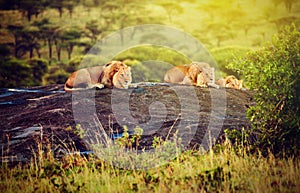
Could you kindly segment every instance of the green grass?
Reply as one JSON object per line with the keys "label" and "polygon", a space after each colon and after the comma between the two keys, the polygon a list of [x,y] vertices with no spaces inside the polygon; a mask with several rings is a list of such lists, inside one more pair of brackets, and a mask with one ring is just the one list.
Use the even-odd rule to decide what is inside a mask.
{"label": "green grass", "polygon": [[2,192],[20,192],[24,193],[29,192],[266,192],[299,192],[300,188],[300,162],[299,158],[290,158],[284,159],[276,158],[271,154],[264,158],[259,152],[255,154],[249,153],[246,147],[235,148],[227,142],[217,151],[212,151],[205,153],[201,153],[195,150],[191,151],[186,151],[165,165],[147,170],[127,170],[119,168],[102,160],[91,157],[87,159],[76,155],[68,156],[59,161],[54,159],[50,154],[39,154],[38,158],[25,166],[19,166],[12,168],[2,165],[0,169],[0,176],[1,180],[0,185]]}

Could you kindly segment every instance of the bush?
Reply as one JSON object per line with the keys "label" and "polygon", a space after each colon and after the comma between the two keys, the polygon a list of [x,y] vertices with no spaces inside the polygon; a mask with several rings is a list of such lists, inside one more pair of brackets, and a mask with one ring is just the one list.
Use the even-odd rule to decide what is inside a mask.
{"label": "bush", "polygon": [[244,58],[235,61],[228,66],[235,70],[243,76],[250,88],[255,90],[254,96],[256,104],[247,110],[247,117],[251,120],[254,131],[258,133],[258,145],[264,150],[270,149],[275,155],[292,154],[297,154],[300,148],[300,142],[299,138],[300,134],[300,50],[300,33],[294,25],[284,28],[279,34],[274,36],[271,45],[256,51],[251,52]]}
{"label": "bush", "polygon": [[13,87],[30,86],[34,85],[33,78],[31,71],[30,65],[24,60],[17,59],[13,58],[6,58],[8,59],[0,60],[0,87]]}
{"label": "bush", "polygon": [[45,77],[46,84],[64,84],[68,78],[70,74],[66,72],[62,69],[57,69],[56,71],[50,74],[49,74],[46,76]]}
{"label": "bush", "polygon": [[42,78],[48,70],[47,66],[47,62],[41,59],[35,59],[27,60],[29,61],[13,58],[0,58],[0,87],[15,87],[34,86],[41,85],[42,83]]}
{"label": "bush", "polygon": [[48,68],[47,61],[42,59],[36,58],[29,60],[28,62],[31,68],[32,73],[33,77],[33,81],[35,85],[41,85],[42,83],[42,79],[45,74],[46,72],[47,74]]}

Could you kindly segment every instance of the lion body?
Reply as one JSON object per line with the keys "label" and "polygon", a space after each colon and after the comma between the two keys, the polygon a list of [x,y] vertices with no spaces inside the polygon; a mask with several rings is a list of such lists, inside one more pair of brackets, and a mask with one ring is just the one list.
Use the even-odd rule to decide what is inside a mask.
{"label": "lion body", "polygon": [[243,85],[243,81],[242,80],[238,80],[235,76],[231,75],[220,79],[215,83],[221,87],[230,88],[238,89],[242,89]]}
{"label": "lion body", "polygon": [[100,89],[106,87],[111,88],[113,87],[127,89],[129,84],[131,84],[132,79],[131,74],[131,68],[125,64],[121,62],[117,61],[113,61],[103,66],[97,66],[80,69],[72,73],[66,82],[64,88],[67,93],[72,91],[79,90],[96,87]]}
{"label": "lion body", "polygon": [[167,71],[164,77],[164,81],[170,83],[180,84],[193,85],[201,87],[208,87],[208,82],[209,84],[212,78],[212,72],[210,67],[209,64],[205,63],[193,63],[190,65],[176,66],[172,68]]}

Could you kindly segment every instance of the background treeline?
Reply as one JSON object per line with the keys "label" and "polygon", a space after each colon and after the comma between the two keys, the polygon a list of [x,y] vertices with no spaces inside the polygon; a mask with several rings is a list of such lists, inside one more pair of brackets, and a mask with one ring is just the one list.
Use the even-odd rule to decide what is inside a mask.
{"label": "background treeline", "polygon": [[[41,85],[64,82],[69,74],[78,67],[83,57],[96,42],[106,36],[124,27],[151,23],[168,25],[180,28],[198,39],[210,51],[217,63],[223,75],[230,74],[239,75],[225,66],[237,56],[243,56],[250,50],[260,47],[284,26],[292,23],[299,24],[299,17],[300,3],[294,0],[270,0],[262,2],[253,0],[236,1],[232,0],[221,1],[213,0],[208,1],[202,0],[163,1],[151,0],[141,2],[136,0],[116,0],[112,1],[94,0],[0,0],[0,35],[0,87],[13,87]],[[134,77],[134,80],[161,81],[161,75],[154,77],[157,73],[153,72],[153,68],[146,67],[142,61],[159,60],[175,65],[191,62],[187,58],[175,52],[154,48],[149,46],[143,48],[144,55],[139,48],[130,51],[130,58],[127,52],[119,55],[114,59],[127,59],[127,64],[135,66],[134,70],[139,77]],[[101,53],[101,49],[89,55],[91,65],[101,64],[101,59],[97,58],[97,54]]]}

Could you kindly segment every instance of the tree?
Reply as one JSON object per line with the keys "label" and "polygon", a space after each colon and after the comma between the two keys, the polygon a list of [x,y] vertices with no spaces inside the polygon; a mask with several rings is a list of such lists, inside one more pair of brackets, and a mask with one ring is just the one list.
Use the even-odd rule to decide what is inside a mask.
{"label": "tree", "polygon": [[39,30],[38,37],[46,42],[48,47],[48,51],[49,63],[51,63],[52,57],[52,47],[53,45],[56,32],[59,27],[58,26],[51,23],[50,23],[49,19],[45,18],[43,20],[39,21],[35,21],[33,24],[33,26],[35,26],[39,28]]}
{"label": "tree", "polygon": [[96,43],[98,36],[104,31],[99,28],[99,24],[97,20],[92,20],[88,22],[87,21],[85,28],[88,30],[87,33],[84,34],[91,39],[92,43]]}
{"label": "tree", "polygon": [[64,1],[66,0],[52,0],[50,6],[52,8],[57,9],[57,10],[59,13],[59,17],[62,18],[63,11],[64,5]]}
{"label": "tree", "polygon": [[71,18],[74,10],[74,7],[79,3],[75,0],[68,0],[70,1],[66,1],[64,2],[64,6],[68,11]]}
{"label": "tree", "polygon": [[293,4],[297,2],[296,0],[283,0],[286,8],[288,11],[289,12],[291,12]]}
{"label": "tree", "polygon": [[45,8],[48,3],[48,1],[46,0],[38,0],[40,1],[32,0],[23,0],[19,2],[18,6],[19,6],[18,8],[25,12],[26,12],[27,17],[28,21],[32,21],[31,20],[32,15],[36,15],[36,16],[40,14]]}
{"label": "tree", "polygon": [[40,56],[39,50],[41,46],[39,42],[38,36],[35,35],[39,33],[39,29],[33,26],[25,27],[21,25],[9,25],[8,28],[10,32],[14,35],[15,43],[14,54],[16,58],[22,58],[28,51],[29,53],[29,57],[32,58],[34,50],[35,50],[39,58]]}
{"label": "tree", "polygon": [[[119,29],[122,29],[128,26],[131,26],[149,22],[149,19],[151,19],[151,23],[156,22],[154,18],[150,17],[143,17],[145,14],[145,5],[140,3],[140,1],[134,0],[127,1],[121,0],[117,0],[115,1],[105,1],[103,2],[103,6],[101,8],[102,13],[101,17],[105,20],[104,24],[102,25],[103,31],[115,30],[120,30],[119,33],[120,33],[121,40],[122,44],[124,40],[124,35],[122,30]],[[135,32],[134,30],[130,36],[133,37],[133,36]]]}
{"label": "tree", "polygon": [[206,32],[210,32],[216,40],[216,46],[219,47],[220,47],[222,42],[226,40],[231,39],[235,37],[235,33],[234,32],[229,25],[228,25],[221,20],[222,21],[217,21],[208,23],[205,28],[205,29]]}
{"label": "tree", "polygon": [[32,58],[35,50],[39,58],[41,57],[41,55],[39,51],[41,47],[40,43],[39,42],[38,36],[35,35],[39,33],[39,29],[36,27],[32,26],[24,28],[21,32],[22,41],[20,45],[20,49],[24,49],[24,52],[29,52],[29,57]]}
{"label": "tree", "polygon": [[169,21],[171,22],[172,20],[172,16],[176,14],[183,13],[183,9],[178,3],[170,1],[171,2],[163,2],[158,5],[162,6],[164,8],[168,16]]}
{"label": "tree", "polygon": [[297,2],[297,0],[272,0],[273,4],[277,7],[279,4],[284,3],[285,7],[289,13],[290,12],[291,12],[293,4]]}
{"label": "tree", "polygon": [[71,29],[64,31],[64,32],[61,37],[62,41],[63,42],[65,43],[68,54],[68,58],[69,60],[71,59],[71,55],[73,51],[74,46],[78,45],[80,44],[79,40],[81,36],[82,33],[81,30],[80,30],[76,28],[71,28]]}

